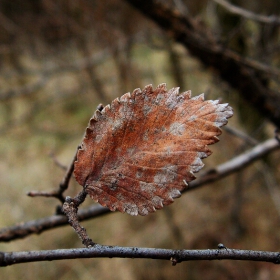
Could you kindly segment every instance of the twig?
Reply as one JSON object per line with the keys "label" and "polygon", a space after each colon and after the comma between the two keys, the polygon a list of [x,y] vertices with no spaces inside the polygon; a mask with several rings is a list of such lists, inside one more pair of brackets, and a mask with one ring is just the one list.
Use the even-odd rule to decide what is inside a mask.
{"label": "twig", "polygon": [[67,166],[62,164],[56,157],[54,154],[55,153],[50,153],[50,155],[49,155],[52,159],[55,164],[62,169],[66,171],[68,167]]}
{"label": "twig", "polygon": [[[236,157],[229,161],[218,166],[214,169],[207,171],[194,181],[190,183],[186,191],[192,190],[209,183],[220,179],[241,169],[273,151],[280,148],[278,141],[275,139],[269,139],[246,152]],[[68,224],[67,219],[64,215],[55,215],[45,218],[31,221],[14,226],[1,229],[0,232],[0,242],[6,242],[17,239],[22,238],[35,233],[37,234],[50,229]],[[90,219],[108,213],[112,213],[108,209],[99,205],[95,205],[88,208],[79,210],[78,215],[79,221]]]}
{"label": "twig", "polygon": [[[68,168],[61,164],[52,153],[50,155],[56,164],[67,171],[57,190],[49,191],[30,191],[26,194],[31,197],[54,197],[60,200],[60,202],[64,203],[65,202],[65,198],[63,195],[64,191],[67,190],[70,180],[74,171],[74,166],[75,162],[77,159],[77,154],[80,147],[79,145],[74,156]],[[101,104],[97,105],[97,110],[101,111],[105,107]],[[61,210],[57,212],[61,213]]]}
{"label": "twig", "polygon": [[222,164],[217,166],[216,168],[210,169],[202,173],[201,177],[197,179],[189,184],[191,186],[186,190],[192,190],[205,184],[215,181],[233,173],[245,168],[247,166],[252,163],[256,160],[268,154],[268,153],[280,148],[280,146],[277,140],[273,138],[266,141],[254,147],[248,151],[242,154],[237,156],[230,160]]}
{"label": "twig", "polygon": [[221,260],[225,259],[255,261],[264,262],[268,262],[276,264],[280,264],[280,252],[274,252],[230,249],[225,247],[216,249],[196,250],[179,250],[165,249],[149,248],[127,247],[110,246],[100,245],[96,245],[91,248],[67,249],[33,251],[11,252],[0,252],[0,266],[5,266],[28,262],[49,261],[67,259],[90,258],[111,258],[115,257],[122,258],[135,258],[158,259],[171,261],[172,266],[184,261],[197,260]]}
{"label": "twig", "polygon": [[79,148],[79,146],[74,156],[71,163],[66,171],[66,173],[63,179],[59,185],[59,187],[57,190],[49,191],[50,192],[44,191],[31,191],[27,193],[28,196],[33,197],[43,196],[44,197],[54,197],[58,199],[64,204],[65,198],[63,195],[64,191],[68,188],[69,182],[72,176],[74,169],[74,164],[77,158],[77,152]]}
{"label": "twig", "polygon": [[223,0],[212,0],[222,6],[228,11],[233,14],[239,15],[245,18],[259,22],[269,24],[280,25],[280,18],[274,15],[268,16],[260,15],[247,10],[231,4],[231,3],[228,2]]}
{"label": "twig", "polygon": [[[67,189],[71,178],[74,170],[74,166],[75,162],[77,159],[77,152],[80,147],[79,145],[72,160],[68,168],[64,177],[59,186],[59,193],[61,194]],[[64,201],[64,197],[62,201],[63,203]]]}
{"label": "twig", "polygon": [[243,132],[242,131],[235,128],[231,127],[227,125],[228,126],[223,127],[223,131],[224,130],[233,135],[243,140],[247,143],[254,146],[255,145],[259,144],[259,142],[257,140]]}
{"label": "twig", "polygon": [[78,212],[78,208],[84,201],[87,195],[87,194],[84,189],[73,199],[70,197],[66,197],[65,202],[63,205],[63,211],[67,217],[69,223],[78,235],[82,241],[83,244],[87,247],[91,247],[95,245],[95,244],[89,237],[86,232],[85,228],[80,225],[77,213]]}

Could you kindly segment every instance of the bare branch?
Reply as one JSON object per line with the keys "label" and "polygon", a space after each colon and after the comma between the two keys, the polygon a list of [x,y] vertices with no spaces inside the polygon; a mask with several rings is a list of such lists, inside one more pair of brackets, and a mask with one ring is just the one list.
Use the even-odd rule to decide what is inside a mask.
{"label": "bare branch", "polygon": [[[23,238],[31,234],[39,234],[47,230],[66,225],[69,225],[66,215],[55,215],[47,217],[40,219],[34,220],[23,223],[18,224],[14,226],[0,229],[0,241],[4,242],[8,242],[16,239]],[[78,213],[78,217],[80,221],[91,219],[97,217],[107,213],[111,213],[109,209],[105,208],[98,204],[96,204],[84,209],[80,209]]]}
{"label": "bare branch", "polygon": [[55,164],[60,168],[66,171],[68,167],[60,162],[56,157],[54,153],[51,152],[49,155],[52,159]]}
{"label": "bare branch", "polygon": [[78,235],[82,241],[83,244],[87,247],[91,247],[95,245],[95,244],[89,237],[86,232],[85,228],[80,225],[77,213],[79,205],[81,205],[84,201],[87,195],[87,194],[84,188],[73,200],[70,196],[66,197],[65,202],[63,206],[63,211],[67,217],[69,223]]}
{"label": "bare branch", "polygon": [[224,247],[216,249],[196,250],[178,250],[166,249],[148,248],[126,247],[96,245],[91,248],[67,249],[33,251],[11,252],[0,252],[0,266],[5,266],[28,262],[49,261],[67,259],[90,258],[111,258],[115,257],[122,258],[139,258],[154,259],[169,260],[173,266],[183,261],[198,260],[221,260],[225,259],[255,261],[264,262],[268,262],[276,264],[280,264],[280,253],[278,252],[255,251],[251,250],[241,250],[231,249]]}
{"label": "bare branch", "polygon": [[215,168],[209,170],[202,174],[202,176],[189,184],[191,186],[186,190],[191,190],[201,186],[208,183],[215,181],[231,174],[245,168],[247,166],[252,163],[256,160],[268,154],[268,153],[280,148],[280,146],[277,140],[273,138],[266,141],[258,145],[246,152],[220,165]]}
{"label": "bare branch", "polygon": [[[277,127],[280,127],[280,108],[278,105],[280,102],[280,97],[279,92],[269,87],[269,83],[263,82],[269,78],[263,80],[259,77],[267,77],[268,72],[260,69],[260,63],[249,60],[233,51],[222,44],[204,26],[197,23],[189,16],[184,16],[168,7],[161,2],[153,0],[148,1],[134,0],[125,0],[129,3],[159,25],[162,29],[166,31],[173,39],[182,44],[188,49],[190,53],[196,57],[205,65],[217,71],[222,79],[228,82],[231,86],[239,91],[240,95],[266,117],[270,119]],[[234,70],[235,75],[232,74]]]}
{"label": "bare branch", "polygon": [[247,10],[231,4],[229,2],[222,0],[212,0],[222,6],[228,11],[233,14],[239,15],[245,18],[263,23],[269,24],[280,25],[280,18],[274,15],[268,16],[260,15]]}
{"label": "bare branch", "polygon": [[[65,176],[64,177],[59,185],[59,187],[57,190],[49,191],[30,191],[26,194],[31,197],[40,197],[38,196],[45,197],[54,197],[58,199],[59,199],[62,204],[65,202],[65,198],[63,195],[64,191],[67,190],[70,180],[74,171],[74,166],[75,162],[77,159],[77,153],[80,147],[81,146],[78,146],[74,156],[69,166],[70,167],[67,167],[61,164],[52,153],[50,155],[56,164],[61,168],[66,170]],[[97,106],[97,110],[102,111],[104,105],[100,104]]]}
{"label": "bare branch", "polygon": [[233,127],[227,126],[226,126],[222,128],[229,133],[241,139],[247,143],[251,145],[257,145],[259,142],[255,139],[247,134]]}
{"label": "bare branch", "polygon": [[[67,189],[71,178],[74,170],[74,164],[77,159],[77,152],[79,148],[80,147],[78,147],[73,158],[71,163],[66,171],[66,173],[62,181],[59,186],[59,193],[62,195],[63,192]],[[63,198],[62,202],[64,202],[65,199]]]}
{"label": "bare branch", "polygon": [[71,162],[71,163],[68,168],[67,167],[66,173],[62,181],[59,185],[59,189],[48,192],[46,191],[31,191],[27,193],[28,196],[33,197],[43,196],[44,197],[54,197],[58,199],[64,204],[65,198],[63,195],[64,191],[67,189],[74,170],[74,164],[77,158],[77,150]]}
{"label": "bare branch", "polygon": [[[273,151],[280,148],[279,142],[275,139],[270,139],[256,146],[250,150],[236,157],[231,160],[205,172],[202,176],[193,181],[186,190],[187,191],[193,190],[208,183],[218,180],[241,169]],[[38,234],[44,231],[68,224],[67,219],[64,215],[55,215],[52,216],[19,224],[11,227],[4,228],[0,230],[0,242],[8,242],[16,239],[23,238],[31,234]],[[104,214],[111,213],[108,209],[98,205],[93,205],[91,207],[79,210],[78,215],[79,221],[87,220]]]}

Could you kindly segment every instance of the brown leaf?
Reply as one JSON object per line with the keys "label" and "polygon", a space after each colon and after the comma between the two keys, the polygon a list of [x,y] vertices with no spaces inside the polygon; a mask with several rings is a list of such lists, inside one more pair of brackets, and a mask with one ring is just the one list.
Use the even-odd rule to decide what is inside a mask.
{"label": "brown leaf", "polygon": [[191,91],[179,94],[179,88],[173,88],[167,92],[166,84],[161,84],[154,91],[151,85],[146,86],[143,90],[135,89],[132,94],[127,93],[104,108],[101,112],[97,110],[88,127],[81,148],[78,152],[74,173],[77,180],[85,189],[92,199],[107,207],[112,211],[118,210],[133,215],[145,215],[173,202],[175,198],[180,196],[187,183],[195,179],[194,172],[198,172],[203,166],[201,159],[210,156],[211,152],[207,146],[218,141],[217,136],[221,134],[220,127],[227,123],[227,119],[233,115],[232,108],[226,104],[219,104],[218,100],[214,101],[204,101],[204,94],[191,98]]}

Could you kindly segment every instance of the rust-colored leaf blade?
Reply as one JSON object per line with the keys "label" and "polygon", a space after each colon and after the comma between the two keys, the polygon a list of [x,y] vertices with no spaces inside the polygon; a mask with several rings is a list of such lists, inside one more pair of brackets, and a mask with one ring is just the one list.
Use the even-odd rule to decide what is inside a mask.
{"label": "rust-colored leaf blade", "polygon": [[145,215],[173,202],[174,199],[180,196],[187,183],[195,179],[194,173],[199,171],[203,166],[201,159],[210,156],[211,152],[207,146],[218,141],[217,136],[221,134],[220,127],[226,124],[228,119],[233,115],[232,108],[226,104],[221,104],[217,101],[204,101],[203,95],[192,98],[190,91],[179,94],[179,88],[173,88],[168,91],[165,84],[161,84],[154,90],[151,85],[146,86],[143,90],[137,89],[131,93],[127,93],[104,108],[101,112],[97,111],[90,121],[81,148],[78,152],[74,173],[77,180],[85,189],[92,199],[107,207],[112,211],[118,210],[133,215]]}

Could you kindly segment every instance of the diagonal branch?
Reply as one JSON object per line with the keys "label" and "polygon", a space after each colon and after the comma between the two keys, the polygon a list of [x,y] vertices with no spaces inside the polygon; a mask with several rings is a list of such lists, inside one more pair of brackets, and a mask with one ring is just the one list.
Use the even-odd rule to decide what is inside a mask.
{"label": "diagonal branch", "polygon": [[191,186],[186,190],[192,190],[203,185],[217,180],[229,175],[242,169],[251,164],[256,160],[264,156],[272,151],[280,148],[279,144],[277,140],[273,138],[266,141],[241,154],[226,162],[217,166],[216,168],[210,169],[204,173],[202,173],[202,177],[198,178],[193,182],[189,184]]}
{"label": "diagonal branch", "polygon": [[[275,139],[269,139],[246,152],[234,158],[227,162],[217,166],[217,167],[206,172],[202,176],[191,183],[187,191],[189,191],[206,184],[220,179],[226,176],[238,171],[251,164],[255,161],[275,150],[280,148],[279,142]],[[56,215],[19,224],[11,227],[3,228],[0,231],[0,242],[8,242],[16,239],[23,238],[31,234],[38,234],[44,231],[65,225],[68,225],[67,218],[63,215]],[[79,210],[78,215],[79,221],[87,220],[104,214],[111,213],[108,209],[98,205],[92,205],[94,206]]]}
{"label": "diagonal branch", "polygon": [[139,258],[154,259],[169,260],[173,266],[180,262],[194,260],[220,260],[224,259],[241,260],[265,262],[270,262],[276,264],[280,264],[280,253],[278,252],[255,251],[251,250],[240,250],[225,248],[227,247],[209,250],[179,250],[165,249],[149,248],[127,247],[96,245],[91,248],[66,249],[34,251],[12,252],[0,252],[0,266],[5,266],[28,262],[49,261],[67,259],[90,258],[111,258],[115,257],[122,258]]}
{"label": "diagonal branch", "polygon": [[234,5],[224,0],[212,0],[215,2],[219,4],[225,8],[228,11],[233,14],[235,14],[243,17],[249,19],[263,23],[269,24],[280,25],[280,18],[274,15],[268,16],[260,15],[247,10]]}
{"label": "diagonal branch", "polygon": [[212,36],[210,31],[200,25],[196,24],[189,16],[183,16],[177,11],[169,8],[155,0],[148,1],[136,0],[125,0],[130,4],[140,11],[155,22],[175,40],[185,46],[191,54],[198,58],[203,64],[215,70],[223,80],[227,81],[231,86],[239,91],[240,95],[258,110],[262,114],[269,119],[278,127],[280,127],[280,93],[268,87],[267,79],[263,82],[261,77],[267,76],[267,72],[260,68],[254,63],[239,55],[221,44],[217,39]]}

